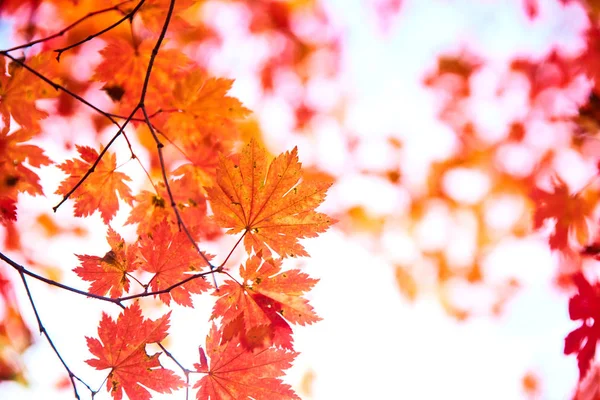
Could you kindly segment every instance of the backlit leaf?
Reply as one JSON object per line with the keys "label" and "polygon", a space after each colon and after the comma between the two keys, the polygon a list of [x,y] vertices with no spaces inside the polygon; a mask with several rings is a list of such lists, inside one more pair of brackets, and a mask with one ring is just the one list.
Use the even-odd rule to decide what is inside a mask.
{"label": "backlit leaf", "polygon": [[330,180],[302,180],[301,164],[298,160],[297,149],[280,155],[268,165],[265,150],[252,141],[243,150],[239,157],[221,157],[217,171],[217,185],[207,190],[216,221],[221,227],[230,228],[226,233],[233,234],[245,232],[244,243],[248,252],[261,250],[267,255],[273,250],[283,257],[308,255],[303,246],[298,243],[298,238],[315,237],[326,230],[334,221],[326,215],[313,210],[325,200],[326,191],[332,185]]}

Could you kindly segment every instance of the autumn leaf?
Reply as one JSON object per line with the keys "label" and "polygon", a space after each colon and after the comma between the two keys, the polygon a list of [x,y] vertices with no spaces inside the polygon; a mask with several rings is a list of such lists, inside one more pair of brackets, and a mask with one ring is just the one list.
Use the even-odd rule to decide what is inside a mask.
{"label": "autumn leaf", "polygon": [[252,257],[248,260],[245,266],[240,265],[240,275],[243,280],[242,284],[227,279],[214,294],[220,296],[214,305],[211,319],[222,318],[224,340],[228,340],[239,334],[241,342],[248,348],[256,348],[274,344],[288,349],[292,349],[291,329],[288,323],[303,325],[313,323],[320,320],[306,299],[302,297],[304,293],[310,290],[319,281],[298,270],[281,271],[281,260],[268,259],[263,261],[260,254]]}
{"label": "autumn leaf", "polygon": [[121,296],[123,292],[128,293],[130,285],[128,275],[137,269],[135,261],[136,256],[135,247],[127,245],[118,233],[109,227],[107,238],[108,243],[111,249],[102,257],[86,255],[77,255],[82,265],[72,270],[81,278],[86,281],[92,282],[89,291],[93,294],[103,296],[108,293],[111,297],[116,298]]}
{"label": "autumn leaf", "polygon": [[0,197],[0,224],[5,225],[12,221],[16,221],[16,201],[8,197]]}
{"label": "autumn leaf", "polygon": [[219,155],[224,149],[222,142],[216,140],[211,136],[207,136],[203,140],[188,138],[184,143],[182,147],[189,162],[179,166],[171,173],[175,176],[181,176],[186,183],[186,186],[197,188],[205,195],[204,187],[213,185],[216,178],[216,172],[219,160]]}
{"label": "autumn leaf", "polygon": [[303,246],[298,243],[299,238],[315,237],[326,230],[334,221],[326,215],[313,210],[325,200],[326,191],[331,185],[330,180],[302,180],[301,164],[298,160],[296,148],[277,157],[267,166],[266,152],[252,140],[244,149],[238,160],[234,157],[226,158],[221,156],[217,173],[217,185],[207,189],[216,222],[220,227],[229,228],[227,234],[245,233],[244,242],[247,251],[263,251],[265,255],[270,254],[270,248],[283,257],[308,255]]}
{"label": "autumn leaf", "polygon": [[[0,56],[0,99],[0,113],[3,123],[2,129],[8,131],[10,127],[10,116],[24,129],[38,132],[40,128],[39,121],[47,117],[48,113],[36,107],[36,101],[40,99],[49,98],[58,96],[59,92],[27,70],[15,62],[9,64],[10,76],[5,74],[6,68],[5,56]],[[51,79],[55,73],[52,68],[56,63],[50,54],[41,53],[26,61],[26,65],[47,77]]]}
{"label": "autumn leaf", "polygon": [[[200,188],[185,180],[170,181],[173,195],[180,214],[193,238],[197,241],[202,240],[211,240],[221,235],[221,230],[207,215],[207,205],[205,197]],[[160,183],[156,185],[157,193],[144,190],[134,197],[134,205],[125,224],[138,223],[137,235],[144,235],[153,231],[155,226],[166,220],[171,224],[172,229],[178,229],[177,219],[174,211],[170,204],[168,193],[164,184]]]}
{"label": "autumn leaf", "polygon": [[91,366],[99,370],[110,369],[106,385],[107,389],[115,400],[121,400],[124,392],[132,400],[147,400],[151,398],[151,394],[146,388],[162,393],[169,393],[185,386],[184,382],[170,370],[161,366],[158,358],[160,353],[148,355],[145,349],[147,344],[160,342],[166,338],[169,325],[169,313],[156,320],[144,319],[139,304],[135,303],[125,309],[119,316],[116,322],[104,312],[98,328],[99,340],[94,338],[86,337],[88,348],[95,357],[85,361]]}
{"label": "autumn leaf", "polygon": [[[115,215],[119,208],[117,195],[128,204],[132,204],[133,197],[126,183],[132,180],[126,174],[116,171],[116,156],[110,152],[106,152],[94,170],[71,196],[75,201],[74,214],[79,217],[91,215],[94,211],[99,210],[104,223],[108,224]],[[69,175],[66,179],[62,181],[56,193],[66,195],[79,181],[91,167],[98,157],[96,150],[86,146],[76,146],[82,160],[76,159],[68,160],[58,166],[61,170]]]}
{"label": "autumn leaf", "polygon": [[0,130],[0,196],[5,196],[16,200],[16,193],[23,192],[33,195],[38,195],[43,193],[42,188],[39,182],[39,176],[29,166],[38,168],[41,166],[51,164],[51,160],[45,156],[43,150],[39,147],[35,145],[26,143],[34,137],[34,132],[26,129],[20,129],[9,134],[9,130]]}
{"label": "autumn leaf", "polygon": [[565,339],[564,354],[567,355],[576,353],[577,357],[580,375],[580,381],[584,379],[590,367],[591,362],[595,355],[597,342],[600,338],[600,327],[599,323],[600,317],[600,284],[598,283],[591,285],[580,272],[573,275],[573,280],[579,292],[569,299],[569,313],[570,319],[574,321],[581,320],[581,326],[569,333]]}
{"label": "autumn leaf", "polygon": [[[167,222],[163,220],[162,224],[157,225],[152,233],[143,236],[139,242],[140,265],[143,270],[154,274],[150,282],[150,286],[153,291],[159,291],[170,287],[190,277],[189,273],[198,273],[202,267],[206,266],[206,262],[201,257],[184,232],[178,231],[173,232]],[[200,293],[209,289],[211,285],[203,278],[197,278],[173,289],[168,293],[159,294],[159,298],[169,306],[171,298],[178,304],[190,307],[193,306],[190,293]]]}
{"label": "autumn leaf", "polygon": [[214,323],[206,340],[206,351],[210,360],[210,366],[204,349],[200,348],[200,363],[195,364],[196,371],[207,374],[193,386],[199,389],[196,396],[197,400],[234,400],[251,398],[265,400],[277,400],[300,399],[293,391],[289,385],[283,383],[279,377],[284,374],[284,370],[289,368],[298,353],[275,348],[267,348],[255,353],[249,352],[236,340],[221,342],[221,336]]}
{"label": "autumn leaf", "polygon": [[535,229],[541,228],[546,220],[551,219],[555,220],[554,231],[550,236],[549,243],[551,248],[563,251],[569,250],[569,240],[570,236],[574,236],[578,244],[582,246],[587,244],[589,237],[589,223],[591,215],[595,208],[598,198],[598,193],[590,190],[580,193],[570,194],[566,183],[557,176],[553,182],[553,188],[551,193],[538,188],[534,188],[530,195],[535,203],[534,222]]}
{"label": "autumn leaf", "polygon": [[[114,38],[108,40],[107,46],[99,52],[103,57],[103,61],[97,66],[93,79],[105,83],[105,89],[119,94],[118,98],[112,99],[119,101],[121,112],[129,113],[138,105],[148,66],[155,43],[153,40],[144,40],[139,44],[134,44],[129,41]],[[173,91],[174,82],[178,81],[183,71],[191,65],[191,61],[180,51],[175,49],[160,49],[161,57],[155,58],[150,81],[144,102],[150,115],[159,109],[168,105],[170,96]]]}
{"label": "autumn leaf", "polygon": [[181,112],[169,114],[164,126],[165,131],[171,139],[181,139],[184,143],[191,139],[197,139],[203,137],[213,137],[220,140],[231,141],[235,136],[235,130],[230,129],[229,125],[231,120],[244,118],[251,112],[244,107],[238,99],[227,95],[233,85],[233,80],[210,77],[196,69],[188,73],[185,78],[177,82],[174,89],[172,107],[177,109]]}

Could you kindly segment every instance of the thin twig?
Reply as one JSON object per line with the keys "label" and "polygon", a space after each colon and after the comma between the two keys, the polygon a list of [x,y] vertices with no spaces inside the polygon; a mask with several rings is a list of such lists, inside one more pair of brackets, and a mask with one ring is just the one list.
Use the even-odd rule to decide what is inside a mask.
{"label": "thin twig", "polygon": [[39,39],[17,46],[4,50],[2,52],[9,52],[21,49],[30,47],[43,42],[62,36],[70,30],[86,20],[94,16],[108,12],[113,11],[120,11],[119,7],[123,5],[132,1],[133,0],[126,0],[111,7],[110,7],[95,11],[89,13],[58,32],[49,36]]}
{"label": "thin twig", "polygon": [[105,28],[91,35],[86,38],[79,41],[66,47],[54,50],[57,54],[56,60],[60,62],[60,58],[63,52],[76,47],[101,35],[111,30],[119,25],[126,20],[132,20],[135,14],[143,4],[146,0],[140,0],[140,1],[133,10],[116,22]]}
{"label": "thin twig", "polygon": [[11,259],[9,258],[0,251],[0,259],[15,269],[21,274],[24,274],[50,285],[84,296],[93,298],[104,301],[113,303],[118,305],[123,308],[125,308],[120,302],[120,300],[118,299],[102,296],[83,291],[63,284],[50,279],[44,277],[28,270]]}
{"label": "thin twig", "polygon": [[126,301],[141,298],[141,297],[156,296],[161,294],[165,294],[169,293],[174,289],[178,287],[187,283],[187,282],[220,272],[222,272],[222,269],[217,268],[206,272],[190,275],[185,279],[170,286],[164,289],[149,292],[145,292],[133,295],[121,297],[114,299],[120,301]]}
{"label": "thin twig", "polygon": [[[142,111],[148,127],[156,143],[164,182],[169,198],[171,206],[175,212],[179,228],[183,230],[188,238],[202,258],[211,269],[211,271],[215,269],[214,265],[210,261],[206,256],[199,248],[191,234],[182,219],[173,196],[168,180],[162,150],[164,146],[156,134],[151,122],[144,103],[154,62],[167,31],[174,10],[175,0],[170,0],[169,7],[162,29],[151,54],[142,89],[138,106]],[[213,280],[214,278],[216,287],[216,280],[213,274]]]}
{"label": "thin twig", "polygon": [[51,347],[58,358],[67,372],[73,388],[76,399],[80,399],[77,389],[75,380],[77,380],[87,387],[88,390],[93,393],[93,391],[89,385],[76,375],[72,371],[68,366],[57,349],[41,320],[31,293],[26,280],[25,274],[23,270],[19,270],[19,273],[23,282],[28,298],[34,313],[37,321],[40,334],[43,334],[46,338]]}

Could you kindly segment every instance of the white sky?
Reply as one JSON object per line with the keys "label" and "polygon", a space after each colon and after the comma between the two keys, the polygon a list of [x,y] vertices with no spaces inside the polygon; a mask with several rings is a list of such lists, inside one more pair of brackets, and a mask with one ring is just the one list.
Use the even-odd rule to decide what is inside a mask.
{"label": "white sky", "polygon": [[[491,276],[517,276],[524,285],[500,318],[479,318],[460,325],[446,316],[436,298],[425,296],[411,306],[404,301],[396,286],[393,268],[386,262],[386,252],[358,237],[346,237],[336,229],[304,243],[312,257],[303,261],[307,273],[322,280],[309,296],[322,321],[314,326],[294,329],[297,350],[302,353],[285,380],[297,386],[307,371],[315,371],[312,399],[522,399],[521,378],[529,370],[541,377],[542,399],[568,399],[578,378],[575,358],[562,355],[564,337],[573,327],[567,316],[567,296],[556,293],[550,284],[555,266],[541,239],[528,241],[525,245],[508,242],[490,266]],[[500,64],[516,53],[543,55],[551,42],[574,45],[580,13],[555,13],[547,1],[540,20],[529,24],[522,13],[521,1],[456,1],[440,2],[405,0],[399,21],[388,34],[382,34],[364,0],[331,0],[325,2],[347,35],[342,82],[351,99],[346,126],[366,141],[360,166],[334,150],[348,132],[333,123],[319,125],[314,136],[278,135],[272,145],[280,151],[298,144],[301,159],[315,162],[334,174],[345,173],[345,178],[333,192],[326,210],[335,210],[336,204],[361,204],[381,213],[397,210],[404,196],[385,183],[373,183],[368,191],[352,172],[365,165],[381,167],[400,162],[392,155],[381,156],[382,143],[390,136],[399,136],[407,142],[415,156],[429,158],[441,155],[449,145],[447,127],[436,121],[435,97],[422,89],[420,82],[424,69],[435,66],[435,54],[442,50],[457,50],[464,39],[477,53]],[[83,336],[94,336],[101,309],[116,315],[119,309],[30,282],[45,325],[72,369],[88,382],[101,383],[105,372],[96,373],[82,362],[89,357]],[[70,399],[71,392],[52,392],[49,388],[64,372],[43,338],[25,356],[32,386],[27,389],[12,383],[0,384],[1,399]],[[197,361],[197,345],[204,345],[212,302],[198,296],[194,311],[175,307],[169,349],[188,366]],[[106,250],[103,231],[96,231],[93,237],[61,244],[54,240],[51,247],[40,249],[35,235],[22,238],[41,260],[70,269],[76,261],[72,253],[102,255]],[[22,209],[54,206],[57,196],[23,200]],[[272,130],[286,131],[286,121],[278,121],[269,111],[278,106],[271,104],[262,107]],[[482,112],[494,119],[500,111],[492,101]],[[86,286],[69,272],[65,274],[66,283],[81,287]],[[34,331],[36,326],[23,296],[22,307]],[[252,96],[245,98],[243,83],[239,89],[242,100],[254,107]],[[60,210],[63,221],[68,221],[69,207]],[[100,220],[96,216],[88,220],[91,226]],[[183,392],[168,398],[184,398]],[[441,143],[440,147],[432,149],[431,143]],[[110,398],[105,393],[96,399]]]}

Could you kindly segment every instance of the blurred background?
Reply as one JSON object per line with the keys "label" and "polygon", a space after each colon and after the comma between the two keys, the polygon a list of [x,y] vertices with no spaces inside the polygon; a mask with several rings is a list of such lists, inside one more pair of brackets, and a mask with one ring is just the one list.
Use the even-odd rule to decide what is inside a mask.
{"label": "blurred background", "polygon": [[[597,261],[581,257],[580,250],[594,241],[597,229],[598,100],[594,80],[600,58],[597,26],[600,7],[596,1],[522,0],[485,1],[383,0],[198,1],[176,21],[191,24],[176,40],[188,55],[213,75],[236,79],[231,93],[255,113],[240,125],[242,139],[258,138],[274,156],[297,145],[304,167],[336,179],[321,210],[340,221],[325,234],[303,242],[312,258],[289,260],[288,267],[298,266],[320,281],[308,297],[323,321],[308,327],[294,327],[296,350],[302,353],[284,378],[303,399],[596,399],[600,392],[595,364],[588,380],[578,384],[577,359],[563,354],[565,336],[578,325],[569,319],[568,300],[574,291],[568,276],[579,269],[594,278]],[[87,287],[71,270],[79,263],[74,254],[106,254],[105,230],[98,213],[84,220],[73,218],[69,202],[54,215],[50,209],[62,198],[53,194],[63,176],[55,166],[39,169],[45,196],[19,195],[19,222],[0,229],[1,250],[40,273],[81,289]],[[0,329],[1,399],[60,399],[73,397],[63,369],[37,328],[22,286],[14,271],[1,265],[0,284],[5,283]],[[83,363],[89,356],[83,336],[96,336],[97,322],[105,305],[33,282],[29,283],[45,325],[70,367],[88,381],[100,383],[105,375]],[[63,95],[42,105],[55,112],[44,122],[44,136],[36,142],[56,162],[74,156],[74,144],[106,143],[115,131]],[[89,1],[0,2],[1,49],[32,40],[30,24],[37,24],[40,38],[73,22]],[[168,347],[187,366],[197,361],[197,345],[204,345],[213,298],[196,296],[194,310],[174,306]],[[99,87],[83,83],[98,62],[97,52],[105,43],[97,38],[62,62],[72,68],[65,78],[107,109],[112,101]],[[561,184],[566,185],[565,201],[552,207],[571,207],[573,201],[587,211],[577,226],[575,211],[558,221],[542,209],[543,200]],[[135,191],[144,187],[144,172],[129,161],[125,142],[115,148]],[[130,210],[124,203],[112,224],[125,238],[135,238],[135,227],[123,226]],[[213,253],[225,254],[237,238],[223,237],[200,245]],[[142,132],[135,145],[150,151],[137,153],[145,165],[158,165]],[[242,262],[243,252],[236,252],[229,264]],[[184,398],[182,392],[162,398]],[[56,11],[69,5],[73,12]]]}

